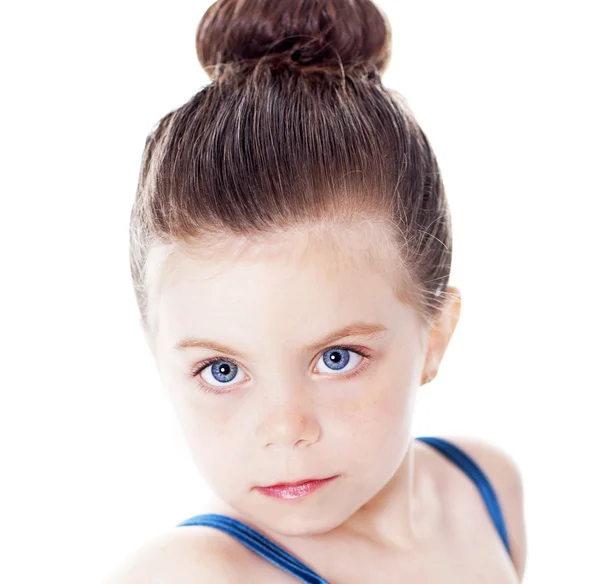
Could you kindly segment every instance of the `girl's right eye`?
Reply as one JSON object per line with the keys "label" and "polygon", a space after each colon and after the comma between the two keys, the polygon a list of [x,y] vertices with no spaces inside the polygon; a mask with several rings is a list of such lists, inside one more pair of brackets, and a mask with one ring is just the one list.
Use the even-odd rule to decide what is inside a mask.
{"label": "girl's right eye", "polygon": [[[205,362],[199,365],[194,371],[192,375],[196,377],[198,376],[208,383],[205,384],[201,383],[201,389],[210,393],[225,393],[220,389],[225,389],[230,385],[234,385],[241,380],[235,380],[242,371],[236,364],[228,360],[216,358],[207,363]],[[215,379],[219,385],[214,384]],[[243,373],[241,376],[243,381]]]}

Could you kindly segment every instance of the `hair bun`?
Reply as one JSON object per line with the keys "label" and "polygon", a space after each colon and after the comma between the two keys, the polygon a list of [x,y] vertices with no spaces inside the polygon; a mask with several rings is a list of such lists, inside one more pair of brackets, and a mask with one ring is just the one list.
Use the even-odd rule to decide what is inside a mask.
{"label": "hair bun", "polygon": [[211,78],[217,77],[224,66],[231,65],[247,72],[261,63],[270,67],[283,66],[308,70],[330,69],[339,71],[341,65],[345,70],[363,66],[383,72],[388,64],[391,47],[391,32],[386,16],[371,0],[217,0],[203,15],[196,34],[196,50],[201,65]]}

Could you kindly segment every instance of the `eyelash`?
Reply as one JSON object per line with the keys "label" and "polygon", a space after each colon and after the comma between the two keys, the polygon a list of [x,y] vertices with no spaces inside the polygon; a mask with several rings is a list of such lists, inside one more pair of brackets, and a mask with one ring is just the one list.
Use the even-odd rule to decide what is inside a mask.
{"label": "eyelash", "polygon": [[[363,357],[364,361],[351,373],[345,376],[339,375],[342,379],[349,379],[360,374],[369,366],[371,359],[371,353],[361,348],[351,345],[334,345],[324,350],[321,354],[338,349],[347,350],[358,354]],[[206,368],[216,363],[224,362],[234,363],[238,368],[242,368],[237,362],[231,359],[222,357],[215,357],[201,363],[193,369],[191,374],[192,378],[199,377],[201,372]],[[228,391],[220,390],[200,382],[198,384],[202,390],[208,393],[219,394],[228,393]]]}

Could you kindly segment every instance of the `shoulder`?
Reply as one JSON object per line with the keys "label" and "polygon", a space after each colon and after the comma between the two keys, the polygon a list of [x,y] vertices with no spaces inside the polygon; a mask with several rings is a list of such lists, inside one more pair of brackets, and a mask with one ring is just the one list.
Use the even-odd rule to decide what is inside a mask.
{"label": "shoulder", "polygon": [[524,575],[527,551],[524,509],[524,495],[522,474],[514,458],[503,449],[489,442],[480,439],[458,436],[446,436],[445,439],[459,447],[475,461],[488,478],[493,487],[498,499],[506,525],[513,562],[521,581]]}
{"label": "shoulder", "polygon": [[213,584],[223,584],[240,581],[243,575],[247,582],[248,569],[252,564],[251,552],[227,534],[213,528],[197,526],[185,526],[175,528],[148,541],[119,564],[103,584],[196,584],[201,581]]}

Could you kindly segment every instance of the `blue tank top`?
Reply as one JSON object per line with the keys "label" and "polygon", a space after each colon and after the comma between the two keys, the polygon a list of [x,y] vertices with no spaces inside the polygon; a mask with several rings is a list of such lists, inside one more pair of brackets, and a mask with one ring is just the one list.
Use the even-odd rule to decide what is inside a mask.
{"label": "blue tank top", "polygon": [[[307,584],[329,584],[326,580],[285,549],[250,526],[234,518],[218,514],[204,514],[198,515],[179,523],[176,527],[196,525],[213,527],[227,533],[267,560],[295,576],[301,581]],[[435,448],[463,470],[473,481],[479,490],[482,496],[491,518],[510,557],[510,551],[507,532],[502,513],[496,494],[488,478],[474,460],[461,449],[448,441],[437,437],[417,437],[416,439],[428,444]]]}

